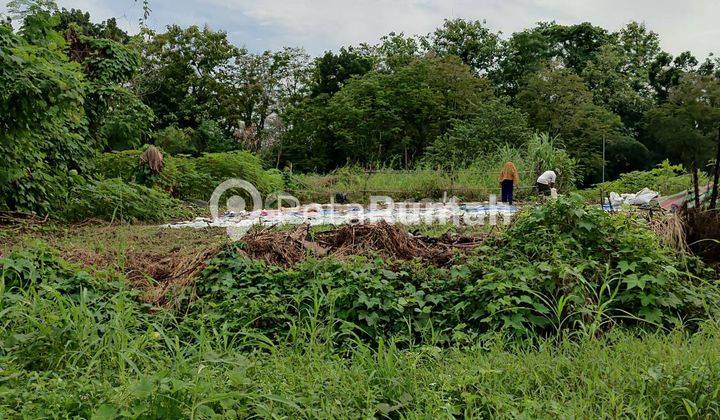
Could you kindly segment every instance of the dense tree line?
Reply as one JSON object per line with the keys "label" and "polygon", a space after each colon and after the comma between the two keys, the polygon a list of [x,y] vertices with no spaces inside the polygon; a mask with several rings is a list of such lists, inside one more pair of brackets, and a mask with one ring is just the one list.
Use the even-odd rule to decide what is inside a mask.
{"label": "dense tree line", "polygon": [[132,37],[118,27],[114,19],[95,24],[86,11],[59,9],[49,0],[10,2],[11,17],[0,26],[0,123],[3,127],[0,148],[5,163],[0,168],[0,192],[7,208],[42,209],[73,182],[73,177],[88,174],[95,152],[136,148],[145,143],[155,143],[173,155],[244,149],[260,154],[268,167],[325,172],[348,164],[460,168],[469,165],[497,146],[521,147],[534,132],[548,133],[579,161],[585,185],[599,180],[603,164],[602,149],[606,143],[608,176],[650,167],[663,159],[700,168],[714,156],[720,115],[720,60],[712,56],[701,62],[687,51],[675,57],[661,49],[658,34],[633,21],[615,33],[588,23],[567,26],[548,21],[505,37],[481,21],[449,20],[426,36],[385,35],[378,44],[349,45],[313,58],[297,47],[256,53],[230,43],[226,33],[205,27],[172,25],[159,32],[145,28]]}

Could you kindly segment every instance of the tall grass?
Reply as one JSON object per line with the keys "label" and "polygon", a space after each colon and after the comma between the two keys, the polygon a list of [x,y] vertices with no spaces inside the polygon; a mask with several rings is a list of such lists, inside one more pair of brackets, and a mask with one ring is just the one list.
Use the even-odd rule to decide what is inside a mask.
{"label": "tall grass", "polygon": [[1,333],[0,412],[7,417],[104,417],[191,418],[228,417],[361,418],[374,417],[570,417],[574,418],[627,417],[691,418],[720,416],[720,325],[710,320],[694,336],[678,331],[667,334],[614,330],[598,339],[540,341],[533,344],[505,340],[501,335],[465,349],[424,346],[401,350],[390,341],[370,347],[359,342],[351,349],[340,352],[333,347],[333,335],[339,333],[339,325],[318,320],[296,326],[295,332],[283,342],[274,344],[260,336],[233,334],[220,330],[181,331],[171,322],[149,321],[146,314],[123,291],[111,297],[101,316],[82,298],[75,300],[31,289],[19,295],[0,288]]}
{"label": "tall grass", "polygon": [[326,202],[337,193],[347,194],[348,200],[356,202],[368,202],[370,195],[386,195],[396,200],[405,200],[440,199],[447,191],[448,197],[455,196],[465,201],[485,201],[492,194],[499,195],[499,174],[505,162],[510,161],[514,162],[520,172],[521,184],[515,195],[520,199],[527,199],[532,196],[536,179],[543,171],[551,169],[558,172],[558,188],[562,191],[572,190],[576,182],[576,163],[562,150],[555,147],[553,140],[546,135],[534,135],[524,149],[517,149],[505,146],[486,156],[478,156],[470,167],[454,169],[449,171],[423,167],[413,170],[399,171],[386,168],[382,168],[372,171],[366,171],[359,167],[346,167],[327,175],[308,174],[295,176],[291,191],[302,201]]}

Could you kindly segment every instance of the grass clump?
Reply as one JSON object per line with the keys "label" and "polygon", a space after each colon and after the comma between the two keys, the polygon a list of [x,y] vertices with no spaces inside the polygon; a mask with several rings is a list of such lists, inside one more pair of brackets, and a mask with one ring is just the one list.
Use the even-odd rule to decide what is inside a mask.
{"label": "grass clump", "polygon": [[180,202],[172,198],[162,191],[131,183],[126,183],[119,178],[96,181],[90,181],[78,187],[72,192],[64,212],[64,219],[72,221],[79,221],[92,218],[96,218],[111,221],[160,221],[187,216],[188,212],[184,210]]}
{"label": "grass clump", "polygon": [[351,202],[367,202],[371,195],[387,195],[397,201],[405,200],[440,199],[446,191],[449,197],[454,195],[464,201],[485,201],[492,194],[499,196],[500,190],[498,177],[504,164],[508,161],[513,161],[520,172],[520,188],[515,191],[516,198],[522,200],[530,198],[534,193],[533,189],[537,178],[544,170],[553,169],[558,173],[557,187],[564,192],[574,189],[578,170],[577,163],[563,150],[555,146],[553,140],[545,135],[533,135],[521,149],[505,146],[474,160],[472,164],[460,168],[430,165],[420,166],[414,170],[398,171],[390,169],[382,169],[372,172],[367,172],[361,167],[344,167],[327,175],[309,174],[293,175],[288,183],[288,189],[302,201],[326,202],[337,193],[345,193]]}

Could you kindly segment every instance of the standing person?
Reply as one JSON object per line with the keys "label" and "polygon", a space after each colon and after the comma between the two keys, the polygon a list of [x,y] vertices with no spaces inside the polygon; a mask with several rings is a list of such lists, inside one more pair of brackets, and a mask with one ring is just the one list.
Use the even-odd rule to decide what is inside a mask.
{"label": "standing person", "polygon": [[499,178],[501,186],[501,201],[504,203],[513,204],[513,190],[515,186],[518,186],[519,182],[519,174],[517,169],[513,162],[509,161],[505,163]]}
{"label": "standing person", "polygon": [[555,185],[557,175],[553,170],[546,171],[538,177],[536,185],[539,194],[546,195],[550,195],[551,190]]}

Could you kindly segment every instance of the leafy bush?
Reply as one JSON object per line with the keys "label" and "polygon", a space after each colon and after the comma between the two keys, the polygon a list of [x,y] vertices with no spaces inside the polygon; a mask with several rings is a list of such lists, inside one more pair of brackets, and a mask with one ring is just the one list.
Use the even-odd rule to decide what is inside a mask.
{"label": "leafy bush", "polygon": [[196,288],[201,299],[195,309],[205,311],[205,318],[216,328],[223,326],[238,330],[250,326],[262,333],[280,337],[298,318],[339,319],[346,331],[372,342],[382,337],[411,342],[456,343],[471,342],[490,331],[506,330],[517,335],[556,334],[566,330],[577,331],[592,336],[614,324],[637,325],[652,329],[673,326],[706,317],[719,297],[717,285],[705,284],[692,274],[683,258],[662,247],[654,233],[634,220],[620,216],[611,216],[596,208],[587,208],[574,196],[523,213],[505,233],[482,248],[478,254],[447,268],[426,267],[422,264],[374,261],[357,258],[345,263],[331,259],[306,261],[289,271],[245,258],[241,249],[229,249],[210,262]]}
{"label": "leafy bush", "polygon": [[12,25],[0,24],[0,87],[0,154],[2,161],[0,168],[0,209],[48,213],[66,200],[68,191],[74,183],[74,174],[83,173],[89,166],[94,155],[93,143],[83,138],[86,117],[83,111],[84,96],[86,85],[80,66],[69,61],[63,50],[65,46],[63,38],[52,29],[54,22],[48,13],[37,13],[27,20],[25,32],[34,36],[24,36],[13,31]]}
{"label": "leafy bush", "polygon": [[[690,189],[692,185],[692,176],[684,171],[682,165],[672,165],[666,160],[653,169],[648,171],[637,171],[621,174],[619,178],[615,180],[597,184],[591,188],[581,191],[582,195],[589,199],[599,199],[600,191],[604,191],[606,194],[610,192],[625,193],[633,193],[645,188],[657,191],[662,195],[669,195]],[[704,175],[701,174],[701,184],[707,181]]]}
{"label": "leafy bush", "polygon": [[[483,321],[495,326],[503,325],[522,333],[531,330],[587,329],[597,332],[613,323],[636,324],[657,327],[678,325],[716,308],[714,303],[718,297],[717,283],[709,284],[695,275],[695,260],[690,260],[661,245],[658,237],[640,221],[620,215],[609,215],[597,207],[584,207],[580,196],[574,195],[569,198],[559,198],[557,202],[526,210],[499,239],[490,244],[497,251],[484,253],[467,266],[479,280],[469,297],[475,302],[483,302],[489,314]],[[697,272],[703,277],[715,278],[713,271]]]}
{"label": "leafy bush", "polygon": [[179,217],[187,216],[187,212],[183,210],[181,203],[161,191],[136,184],[126,183],[118,178],[99,181],[91,181],[73,190],[63,216],[68,220],[82,220],[90,218],[98,218],[106,220],[145,221],[159,221]]}
{"label": "leafy bush", "polygon": [[282,190],[284,183],[282,174],[277,171],[264,171],[258,158],[248,152],[237,152],[208,154],[197,158],[164,155],[164,168],[160,174],[153,174],[144,166],[139,163],[142,149],[115,153],[107,153],[100,156],[97,161],[97,171],[103,178],[120,178],[127,182],[136,183],[149,187],[158,188],[177,198],[186,199],[208,200],[216,186],[230,178],[241,178],[253,183],[261,193],[266,194]]}
{"label": "leafy bush", "polygon": [[198,152],[192,139],[194,133],[192,129],[188,128],[179,128],[175,126],[170,126],[158,131],[153,134],[153,143],[160,148],[171,155],[186,154],[194,154]]}
{"label": "leafy bush", "polygon": [[216,121],[210,120],[204,120],[192,134],[192,141],[196,149],[200,152],[225,152],[238,149],[240,145],[229,137],[220,127]]}
{"label": "leafy bush", "polygon": [[281,190],[283,186],[282,176],[277,172],[266,172],[262,167],[262,162],[258,157],[247,151],[235,151],[226,153],[211,153],[205,154],[195,160],[195,164],[197,171],[209,175],[215,182],[219,183],[231,178],[240,178],[253,184],[262,194],[269,194]]}
{"label": "leafy bush", "polygon": [[148,135],[154,118],[153,111],[132,94],[125,94],[121,91],[118,93],[119,99],[113,107],[104,117],[102,125],[99,130],[100,136],[104,142],[107,150],[122,150],[133,149],[141,146]]}

